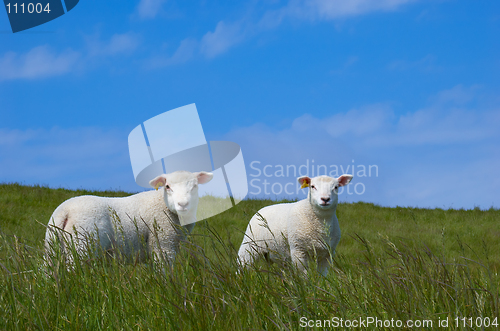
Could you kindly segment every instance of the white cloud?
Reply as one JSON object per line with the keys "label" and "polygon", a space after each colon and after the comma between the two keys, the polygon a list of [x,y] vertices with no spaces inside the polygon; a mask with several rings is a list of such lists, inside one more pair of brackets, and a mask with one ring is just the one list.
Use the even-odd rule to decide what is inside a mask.
{"label": "white cloud", "polygon": [[357,109],[352,109],[345,113],[337,114],[325,119],[316,119],[309,115],[305,115],[298,118],[293,121],[292,128],[300,132],[320,128],[333,137],[339,137],[348,134],[352,134],[355,136],[364,136],[369,135],[389,127],[394,116],[392,110],[388,104],[377,104]]}
{"label": "white cloud", "polygon": [[112,129],[107,130],[89,127],[77,128],[55,128],[50,129],[24,130],[0,129],[0,182],[18,182],[30,184],[49,184],[53,187],[83,188],[116,189],[120,188],[136,192],[140,188],[135,184],[128,154],[127,139],[127,133]]}
{"label": "white cloud", "polygon": [[416,0],[380,0],[376,1],[368,0],[352,0],[348,1],[340,0],[290,0],[287,5],[275,10],[270,10],[265,13],[259,23],[259,26],[265,28],[271,28],[280,24],[286,18],[306,20],[314,21],[319,20],[331,20],[367,14],[373,12],[385,12],[398,10],[402,6],[415,1]]}
{"label": "white cloud", "polygon": [[148,69],[154,69],[168,66],[178,64],[184,63],[190,60],[196,55],[198,50],[199,44],[196,40],[191,38],[187,38],[182,41],[177,49],[172,56],[156,56],[151,58],[146,61],[145,67]]}
{"label": "white cloud", "polygon": [[50,49],[49,45],[42,45],[34,48],[24,54],[20,54],[13,52],[7,52],[0,59],[0,81],[4,80],[23,79],[35,79],[63,75],[75,69],[78,61],[81,57],[81,53],[68,49],[58,54]]}
{"label": "white cloud", "polygon": [[162,5],[167,1],[165,0],[140,0],[140,1],[137,7],[137,13],[140,19],[152,19],[156,17],[156,16],[160,11],[162,7]]}
{"label": "white cloud", "polygon": [[226,52],[233,46],[243,40],[246,32],[241,23],[236,23],[228,24],[220,21],[213,32],[209,31],[202,37],[200,41],[192,38],[187,38],[182,41],[179,46],[173,54],[169,56],[162,55],[152,57],[146,60],[145,67],[149,69],[154,69],[184,63],[198,56],[202,56],[208,58],[213,58]]}
{"label": "white cloud", "polygon": [[129,32],[127,33],[119,34],[115,34],[107,41],[101,41],[98,35],[95,35],[90,37],[86,37],[87,46],[89,51],[88,52],[89,56],[113,56],[126,53],[131,53],[136,50],[140,43],[140,35],[135,33]]}
{"label": "white cloud", "polygon": [[119,53],[133,51],[138,47],[139,43],[139,39],[137,35],[130,33],[124,34],[116,34],[112,36],[109,44],[107,47],[107,52],[112,55]]}
{"label": "white cloud", "polygon": [[[435,94],[427,107],[397,115],[389,104],[377,104],[342,112],[323,118],[319,118],[306,114],[295,119],[290,127],[277,131],[262,123],[234,130],[219,139],[233,141],[241,144],[251,181],[256,178],[260,180],[260,188],[263,189],[263,179],[271,183],[294,183],[294,177],[281,178],[274,175],[278,165],[311,165],[342,166],[344,170],[353,165],[377,165],[379,176],[363,177],[356,174],[352,185],[362,184],[367,191],[362,195],[345,195],[340,199],[351,201],[362,200],[391,206],[400,205],[404,206],[472,208],[476,205],[486,208],[500,206],[493,198],[500,193],[497,170],[500,165],[500,155],[498,151],[500,139],[500,108],[477,107],[477,101],[483,97],[477,87],[458,86]],[[252,161],[259,161],[258,167],[261,171],[265,165],[272,165],[267,170],[271,177],[257,176],[258,171],[249,167]],[[270,198],[275,198],[275,194],[270,194]]]}
{"label": "white cloud", "polygon": [[476,85],[469,87],[465,87],[460,84],[448,90],[444,90],[439,93],[431,98],[432,102],[440,106],[452,105],[455,106],[461,106],[466,104],[476,98],[478,90],[480,90],[480,86]]}
{"label": "white cloud", "polygon": [[201,40],[200,50],[202,54],[209,58],[212,58],[225,52],[230,48],[243,40],[245,34],[240,23],[236,23],[228,24],[220,21],[213,32],[207,32]]}
{"label": "white cloud", "polygon": [[292,128],[298,132],[304,132],[312,130],[322,130],[334,138],[349,136],[350,139],[355,139],[367,146],[380,147],[388,147],[432,144],[433,145],[442,145],[475,141],[479,141],[497,136],[500,125],[500,113],[496,110],[477,110],[468,106],[468,103],[477,98],[477,86],[466,88],[459,85],[447,90],[442,91],[430,99],[431,103],[428,107],[410,112],[396,118],[390,104],[378,104],[350,110],[344,113],[339,113],[327,118],[315,118],[309,115],[302,116],[294,120]]}
{"label": "white cloud", "polygon": [[71,49],[67,49],[59,52],[54,50],[47,45],[38,46],[33,48],[25,53],[7,52],[2,56],[0,56],[0,81],[20,79],[39,79],[64,75],[83,68],[88,64],[89,59],[97,56],[106,57],[116,56],[122,54],[129,54],[136,50],[140,43],[140,35],[130,32],[122,34],[115,34],[106,41],[101,41],[98,36],[86,37],[87,49],[85,52],[75,51]]}
{"label": "white cloud", "polygon": [[368,0],[352,0],[348,1],[338,0],[304,0],[300,1],[291,1],[289,6],[295,15],[315,19],[325,19],[325,20],[366,14],[370,12],[385,11],[393,11],[408,3],[415,1],[413,0],[380,0],[376,1]]}
{"label": "white cloud", "polygon": [[497,128],[500,123],[500,116],[497,112],[490,112],[486,111],[477,113],[472,110],[458,109],[454,109],[451,111],[444,111],[441,109],[429,108],[412,113],[401,117],[394,133],[390,134],[377,142],[392,146],[403,145],[441,144],[442,145],[466,142],[479,141],[497,136]]}
{"label": "white cloud", "polygon": [[[251,36],[263,31],[277,27],[285,18],[313,20],[328,20],[365,14],[372,12],[396,10],[406,4],[417,0],[382,0],[378,1],[364,0],[353,0],[349,1],[337,0],[291,0],[279,9],[266,11],[258,21],[252,21],[249,15],[233,22],[219,21],[213,31],[208,31],[198,40],[191,38],[184,39],[177,50],[170,56],[155,56],[147,60],[145,67],[150,68],[163,67],[184,62],[197,56],[203,56],[210,59],[222,54]],[[142,0],[138,8],[144,7],[147,13],[156,13],[160,8],[163,1],[147,0]],[[359,58],[352,57],[344,64],[344,69],[354,64]]]}

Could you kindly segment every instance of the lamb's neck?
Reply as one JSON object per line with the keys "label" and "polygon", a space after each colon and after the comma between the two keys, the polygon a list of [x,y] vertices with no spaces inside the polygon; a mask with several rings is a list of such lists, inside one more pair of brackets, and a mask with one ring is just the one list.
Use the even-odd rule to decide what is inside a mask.
{"label": "lamb's neck", "polygon": [[336,211],[336,205],[328,209],[322,209],[318,207],[313,205],[310,200],[311,199],[305,199],[298,202],[299,206],[300,209],[304,211],[305,214],[310,215],[311,215],[311,217],[315,218],[319,221],[324,222],[328,222],[332,220],[335,215]]}
{"label": "lamb's neck", "polygon": [[336,214],[336,206],[331,207],[333,208],[325,209],[321,209],[318,207],[311,206],[311,208],[315,216],[320,220],[326,222],[328,222],[332,220]]}

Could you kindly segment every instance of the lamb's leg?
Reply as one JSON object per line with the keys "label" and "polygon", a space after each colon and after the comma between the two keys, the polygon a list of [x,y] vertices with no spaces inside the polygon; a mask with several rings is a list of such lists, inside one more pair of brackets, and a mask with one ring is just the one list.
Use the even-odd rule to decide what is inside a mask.
{"label": "lamb's leg", "polygon": [[318,261],[318,271],[321,275],[326,276],[327,276],[329,267],[331,265],[332,261],[333,260],[329,257]]}
{"label": "lamb's leg", "polygon": [[335,253],[335,249],[338,244],[340,240],[340,235],[333,237],[330,243],[328,248],[329,254],[327,257],[322,259],[318,261],[318,272],[324,276],[328,275],[328,270],[330,266],[333,262],[333,260]]}
{"label": "lamb's leg", "polygon": [[292,248],[290,254],[291,252],[291,255],[292,263],[296,266],[298,270],[303,272],[307,275],[307,269],[309,261],[308,254],[302,250],[297,248]]}
{"label": "lamb's leg", "polygon": [[239,250],[238,255],[239,262],[242,267],[245,267],[255,262],[255,256],[257,253],[254,248],[250,243],[246,242],[247,243],[242,244]]}
{"label": "lamb's leg", "polygon": [[176,254],[175,250],[167,249],[164,250],[159,248],[155,247],[152,251],[155,261],[159,263],[165,263],[168,265],[173,265],[173,264],[175,260]]}
{"label": "lamb's leg", "polygon": [[176,257],[176,254],[179,248],[179,238],[169,238],[169,240],[160,240],[159,242],[155,242],[157,238],[152,238],[154,242],[150,242],[150,252],[152,252],[154,260],[159,263],[170,265],[173,265]]}
{"label": "lamb's leg", "polygon": [[239,262],[242,267],[245,267],[251,264],[254,264],[257,260],[261,258],[264,253],[265,249],[259,245],[256,241],[254,232],[252,230],[252,222],[254,218],[252,218],[244,235],[242,243],[238,252],[238,256]]}

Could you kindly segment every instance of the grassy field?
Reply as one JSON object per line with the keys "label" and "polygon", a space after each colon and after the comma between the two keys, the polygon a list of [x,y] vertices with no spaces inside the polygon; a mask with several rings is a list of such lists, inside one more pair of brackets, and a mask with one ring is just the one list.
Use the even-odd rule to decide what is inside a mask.
{"label": "grassy field", "polygon": [[230,210],[197,224],[190,238],[184,243],[174,266],[165,273],[152,262],[137,265],[125,264],[116,259],[81,260],[71,272],[61,265],[49,278],[40,268],[45,226],[53,210],[66,199],[79,195],[126,196],[125,192],[99,192],[75,191],[0,183],[0,330],[147,330],[292,330],[325,327],[344,329],[340,326],[361,324],[359,329],[395,330],[410,319],[414,329],[483,329],[497,329],[499,323],[500,211],[423,209],[407,208],[386,208],[366,203],[340,204],[337,211],[342,231],[342,236],[333,267],[326,278],[312,271],[307,278],[298,274],[288,262],[270,265],[261,264],[237,274],[236,255],[249,219],[259,208],[277,202],[269,200],[246,200]]}

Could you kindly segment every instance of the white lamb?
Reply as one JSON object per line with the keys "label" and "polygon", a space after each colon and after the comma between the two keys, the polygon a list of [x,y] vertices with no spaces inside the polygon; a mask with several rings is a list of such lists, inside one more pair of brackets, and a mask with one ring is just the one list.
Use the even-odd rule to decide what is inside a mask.
{"label": "white lamb", "polygon": [[321,274],[326,275],[337,245],[340,239],[341,233],[336,213],[336,209],[338,202],[338,187],[347,185],[352,179],[353,175],[343,175],[337,178],[322,176],[311,178],[304,176],[297,178],[302,188],[310,187],[307,198],[294,203],[278,204],[265,207],[255,214],[250,221],[238,254],[240,262],[244,266],[260,258],[264,257],[272,261],[279,257],[291,257],[293,263],[301,270],[305,272],[309,264],[313,260],[317,261],[318,270]]}
{"label": "white lamb", "polygon": [[[156,188],[156,190],[139,193],[128,197],[116,198],[111,198],[92,196],[81,196],[69,199],[57,207],[50,219],[45,239],[45,247],[48,252],[53,249],[57,239],[64,239],[59,241],[68,262],[72,262],[72,256],[65,247],[73,241],[77,252],[82,255],[89,250],[89,237],[93,237],[97,243],[97,247],[111,254],[118,250],[125,258],[132,259],[136,258],[140,261],[153,252],[158,259],[165,257],[167,262],[173,262],[181,239],[185,237],[185,232],[189,233],[194,226],[199,198],[198,193],[198,184],[208,183],[213,177],[213,173],[203,172],[192,173],[185,171],[177,171],[172,173],[161,175],[150,181],[150,185]],[[181,223],[185,224],[189,223],[184,230],[180,227]],[[159,186],[165,187],[158,191]]]}

